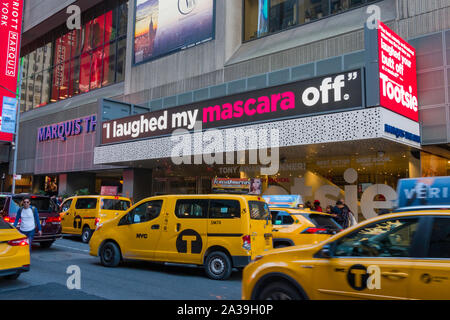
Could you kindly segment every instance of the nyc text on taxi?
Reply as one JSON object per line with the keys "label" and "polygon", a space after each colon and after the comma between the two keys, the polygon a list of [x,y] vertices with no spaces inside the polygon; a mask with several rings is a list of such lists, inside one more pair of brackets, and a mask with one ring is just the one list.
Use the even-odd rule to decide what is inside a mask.
{"label": "nyc text on taxi", "polygon": [[112,220],[98,226],[90,242],[90,255],[99,256],[102,264],[109,267],[117,266],[122,259],[134,259],[203,265],[208,276],[213,279],[222,280],[229,277],[233,267],[242,268],[258,255],[272,248],[271,232],[272,228],[267,204],[260,197],[243,195],[218,195],[200,195],[162,196],[147,198],[134,205],[129,211]]}
{"label": "nyc text on taxi", "polygon": [[[273,250],[258,257],[244,269],[243,276],[242,295],[243,299],[450,299],[450,204],[448,196],[450,177],[445,178],[407,179],[399,182],[399,208],[398,212],[373,218],[344,231],[319,244],[311,246],[300,246]],[[423,203],[421,207],[414,202]]]}

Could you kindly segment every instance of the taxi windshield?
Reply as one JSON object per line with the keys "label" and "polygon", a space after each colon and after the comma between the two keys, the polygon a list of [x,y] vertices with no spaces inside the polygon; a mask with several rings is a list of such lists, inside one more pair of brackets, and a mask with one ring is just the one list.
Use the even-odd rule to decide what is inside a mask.
{"label": "taxi windshield", "polygon": [[250,215],[251,219],[258,220],[267,220],[270,215],[269,208],[266,202],[258,201],[249,201]]}
{"label": "taxi windshield", "polygon": [[106,210],[110,210],[127,211],[130,206],[130,202],[126,200],[108,199],[103,199],[103,203],[101,209]]}

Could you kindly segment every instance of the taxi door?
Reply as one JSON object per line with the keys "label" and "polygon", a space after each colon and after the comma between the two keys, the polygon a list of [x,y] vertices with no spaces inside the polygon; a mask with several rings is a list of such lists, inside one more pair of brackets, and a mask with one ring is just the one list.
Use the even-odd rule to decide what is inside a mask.
{"label": "taxi door", "polygon": [[266,251],[273,249],[272,228],[272,223],[268,206],[266,202],[262,201],[253,201],[248,201],[249,210],[249,214],[247,217],[249,225],[249,234],[251,238],[251,259],[254,259],[258,255]]}
{"label": "taxi door", "polygon": [[74,218],[74,203],[77,199],[66,199],[61,206],[61,220],[62,232],[64,233],[68,233],[70,234],[74,232],[73,222]]}
{"label": "taxi door", "polygon": [[162,213],[163,200],[152,200],[150,201],[145,201],[134,208],[119,221],[118,230],[118,241],[124,258],[148,260],[153,260],[155,256],[155,251],[157,247],[161,232],[161,227],[163,219]]}
{"label": "taxi door", "polygon": [[330,245],[331,259],[322,259],[316,264],[314,276],[316,285],[315,292],[317,299],[408,299],[409,290],[412,268],[412,259],[414,248],[416,244],[415,240],[419,222],[419,218],[393,218],[372,223],[342,237]]}
{"label": "taxi door", "polygon": [[84,225],[89,225],[90,229],[95,229],[95,220],[97,216],[97,210],[99,207],[99,202],[97,198],[85,197],[81,197],[77,199],[75,204],[75,208],[73,216],[73,233],[81,235]]}
{"label": "taxi door", "polygon": [[427,218],[430,226],[429,231],[423,241],[425,245],[425,253],[423,259],[417,259],[413,261],[411,276],[410,298],[416,299],[450,300],[450,216],[433,217]]}
{"label": "taxi door", "polygon": [[245,232],[245,223],[243,222],[248,216],[241,216],[241,213],[246,206],[245,202],[235,198],[228,198],[223,197],[219,198],[210,198],[209,215],[207,230],[207,247],[218,245],[227,249],[233,257],[234,255],[241,256],[243,242],[242,238]]}
{"label": "taxi door", "polygon": [[207,233],[208,199],[201,199],[193,197],[193,198],[170,199],[170,204],[164,212],[164,219],[162,232],[156,255],[156,260],[171,262],[199,264],[203,264],[202,257],[206,249],[207,239]]}

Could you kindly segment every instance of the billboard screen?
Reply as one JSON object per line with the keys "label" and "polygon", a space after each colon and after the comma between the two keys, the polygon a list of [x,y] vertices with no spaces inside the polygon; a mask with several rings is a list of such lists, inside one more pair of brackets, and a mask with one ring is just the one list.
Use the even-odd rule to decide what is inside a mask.
{"label": "billboard screen", "polygon": [[136,0],[135,14],[134,63],[137,64],[149,60],[208,41],[213,39],[214,35],[214,0]]}
{"label": "billboard screen", "polygon": [[13,139],[13,133],[11,127],[14,127],[13,120],[15,123],[15,116],[11,115],[15,113],[15,101],[16,95],[12,93],[17,92],[17,81],[19,73],[19,57],[21,33],[22,22],[23,0],[3,0],[0,4],[1,13],[0,18],[0,84],[4,87],[0,87],[0,141],[7,141],[11,142]]}
{"label": "billboard screen", "polygon": [[380,91],[380,105],[395,112],[415,121],[418,121],[418,109],[417,86],[416,63],[416,53],[414,48],[385,25],[379,21],[378,34],[378,51]]}

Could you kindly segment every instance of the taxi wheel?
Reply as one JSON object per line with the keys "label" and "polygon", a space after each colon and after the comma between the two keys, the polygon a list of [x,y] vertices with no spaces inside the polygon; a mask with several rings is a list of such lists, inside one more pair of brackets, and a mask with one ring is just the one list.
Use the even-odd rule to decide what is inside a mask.
{"label": "taxi wheel", "polygon": [[230,277],[232,270],[232,266],[231,261],[227,254],[220,251],[216,251],[209,254],[206,260],[205,265],[205,270],[208,277],[214,280],[225,280]]}
{"label": "taxi wheel", "polygon": [[302,300],[302,296],[298,293],[296,289],[290,285],[284,282],[277,282],[270,284],[265,288],[264,288],[256,299],[259,300]]}
{"label": "taxi wheel", "polygon": [[100,255],[101,264],[106,267],[116,267],[120,262],[121,257],[119,248],[115,243],[111,242],[108,242],[103,245],[101,250]]}
{"label": "taxi wheel", "polygon": [[85,226],[82,231],[81,239],[83,243],[88,243],[92,235],[92,230],[87,226]]}

